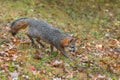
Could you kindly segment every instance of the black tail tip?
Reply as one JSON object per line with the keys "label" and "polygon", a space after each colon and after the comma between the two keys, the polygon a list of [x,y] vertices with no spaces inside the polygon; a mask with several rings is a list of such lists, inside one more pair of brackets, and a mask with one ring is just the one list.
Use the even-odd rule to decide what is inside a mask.
{"label": "black tail tip", "polygon": [[13,37],[14,35],[15,37],[16,33],[11,33]]}

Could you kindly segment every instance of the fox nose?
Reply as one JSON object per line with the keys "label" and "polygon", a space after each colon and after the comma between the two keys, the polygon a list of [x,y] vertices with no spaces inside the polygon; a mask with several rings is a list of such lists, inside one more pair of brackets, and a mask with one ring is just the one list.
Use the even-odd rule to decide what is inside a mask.
{"label": "fox nose", "polygon": [[77,50],[73,49],[72,48],[71,52],[75,52]]}
{"label": "fox nose", "polygon": [[75,50],[71,51],[74,52],[75,52]]}

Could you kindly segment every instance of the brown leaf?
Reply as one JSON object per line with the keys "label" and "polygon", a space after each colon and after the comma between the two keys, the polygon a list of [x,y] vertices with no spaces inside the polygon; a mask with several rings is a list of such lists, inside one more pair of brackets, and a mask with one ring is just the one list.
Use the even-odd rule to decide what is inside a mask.
{"label": "brown leaf", "polygon": [[33,58],[38,59],[42,59],[44,57],[44,53],[37,50],[36,51],[33,56]]}
{"label": "brown leaf", "polygon": [[55,60],[52,64],[52,66],[57,67],[61,66],[63,62],[61,61]]}
{"label": "brown leaf", "polygon": [[105,50],[104,49],[104,46],[102,44],[98,44],[97,46],[96,44],[96,48],[101,51]]}
{"label": "brown leaf", "polygon": [[69,73],[66,77],[67,78],[73,78],[73,73]]}
{"label": "brown leaf", "polygon": [[17,53],[17,49],[13,48],[11,50],[10,48],[7,52],[9,56],[13,56],[12,55]]}
{"label": "brown leaf", "polygon": [[15,46],[21,45],[20,44],[20,39],[16,38],[12,38],[12,41]]}
{"label": "brown leaf", "polygon": [[28,41],[22,41],[19,43],[24,44],[28,44],[28,45],[32,42]]}

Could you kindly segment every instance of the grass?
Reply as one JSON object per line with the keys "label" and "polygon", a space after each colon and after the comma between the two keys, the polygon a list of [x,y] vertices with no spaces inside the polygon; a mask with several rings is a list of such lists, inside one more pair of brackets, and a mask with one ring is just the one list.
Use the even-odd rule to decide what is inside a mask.
{"label": "grass", "polygon": [[[48,80],[52,79],[56,77],[64,78],[72,73],[75,75],[71,78],[68,78],[68,80],[86,80],[88,79],[93,80],[86,75],[89,74],[93,75],[97,74],[102,74],[107,76],[105,77],[109,77],[113,79],[111,80],[117,80],[120,72],[118,70],[118,73],[114,74],[114,72],[112,72],[106,69],[106,64],[103,65],[100,60],[106,61],[109,62],[109,60],[114,61],[108,64],[109,65],[113,64],[116,60],[111,60],[111,57],[105,56],[104,59],[99,56],[94,55],[96,52],[95,46],[99,44],[105,45],[105,47],[109,45],[103,44],[101,43],[108,43],[104,41],[109,41],[109,40],[105,38],[105,34],[109,33],[113,36],[111,38],[120,40],[119,35],[119,29],[120,23],[119,25],[120,17],[120,12],[119,10],[120,0],[113,1],[105,0],[94,1],[94,0],[89,1],[79,0],[74,0],[76,1],[72,2],[73,0],[58,1],[56,0],[35,0],[37,1],[31,0],[7,0],[5,1],[1,0],[0,3],[1,4],[0,9],[1,7],[0,14],[0,30],[0,34],[4,33],[5,32],[3,28],[4,26],[8,25],[14,20],[23,17],[37,18],[45,20],[49,23],[56,27],[60,28],[63,32],[68,32],[69,34],[73,34],[77,36],[81,41],[78,48],[79,49],[77,54],[82,55],[83,60],[87,60],[89,62],[85,63],[81,62],[81,58],[75,57],[75,62],[71,62],[61,54],[60,54],[56,51],[50,55],[49,53],[49,49],[47,50],[41,49],[37,49],[40,52],[36,52],[36,49],[31,47],[29,47],[31,46],[26,44],[17,46],[17,50],[20,51],[19,57],[15,62],[13,61],[7,61],[6,63],[9,67],[8,72],[4,72],[0,71],[1,76],[0,77],[3,80],[7,80],[9,75],[9,72],[13,72],[17,70],[21,73],[19,77],[19,80],[23,80],[27,76],[29,76],[30,80],[34,80],[41,79]],[[61,67],[56,68],[52,66],[49,66],[52,62],[56,60],[62,60],[63,62]],[[44,58],[43,56],[41,60],[34,59],[34,54],[36,54],[37,53],[44,53]],[[30,66],[34,66],[39,72],[35,75],[30,71]],[[17,37],[19,37],[22,39],[29,39],[24,35],[24,31],[18,34]],[[1,43],[4,39],[0,38],[0,45],[2,45],[2,43]],[[73,68],[77,68],[76,72],[75,70],[74,72]],[[0,62],[1,65],[5,64],[3,63],[5,62]],[[15,66],[16,65],[20,65],[20,68]],[[9,38],[12,36],[8,35],[6,36]],[[80,47],[83,47],[86,46],[85,49]],[[68,73],[67,70],[71,70]],[[1,48],[0,50],[5,50]],[[68,65],[67,67],[64,65]],[[24,78],[21,76],[25,76]],[[1,66],[0,69],[2,70]]]}

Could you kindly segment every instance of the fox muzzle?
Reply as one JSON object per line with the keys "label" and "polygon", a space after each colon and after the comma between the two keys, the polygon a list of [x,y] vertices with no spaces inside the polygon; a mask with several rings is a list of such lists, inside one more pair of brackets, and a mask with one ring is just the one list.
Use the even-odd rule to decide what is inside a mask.
{"label": "fox muzzle", "polygon": [[76,48],[74,47],[67,47],[70,52],[75,53],[76,52]]}
{"label": "fox muzzle", "polygon": [[75,52],[77,51],[73,48],[72,50],[71,48],[71,52]]}
{"label": "fox muzzle", "polygon": [[70,51],[74,53],[76,52],[76,49],[75,48],[71,48],[71,50]]}

